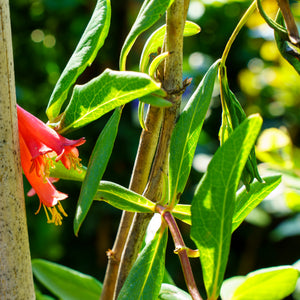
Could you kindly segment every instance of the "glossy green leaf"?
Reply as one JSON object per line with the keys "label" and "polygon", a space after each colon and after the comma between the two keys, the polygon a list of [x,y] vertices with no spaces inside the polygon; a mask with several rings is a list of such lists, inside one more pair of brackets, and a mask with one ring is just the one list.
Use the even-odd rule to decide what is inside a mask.
{"label": "glossy green leaf", "polygon": [[100,181],[106,169],[109,159],[111,155],[117,133],[122,110],[118,107],[107,123],[99,136],[92,153],[90,157],[86,175],[82,184],[81,191],[79,197],[74,220],[74,232],[77,236],[80,227],[86,216],[88,212],[93,201],[95,195],[99,186]]}
{"label": "glossy green leaf", "polygon": [[[150,59],[150,55],[153,54],[158,54],[158,48],[162,47],[166,30],[166,25],[163,25],[155,31],[152,34],[148,39],[145,44],[141,57],[140,62],[140,71],[145,73]],[[200,32],[200,28],[198,24],[188,21],[186,21],[183,34],[185,37],[194,35]]]}
{"label": "glossy green leaf", "polygon": [[51,162],[50,173],[50,177],[62,179],[66,180],[79,181],[83,181],[86,173],[86,167],[84,166],[79,166],[75,169],[72,168],[68,170],[62,163],[61,161],[55,162],[54,158]]}
{"label": "glossy green leaf", "polygon": [[155,211],[155,203],[154,203],[142,196],[126,188],[114,183],[105,181],[101,181],[98,188],[97,192],[93,200],[104,201],[115,207],[119,209],[133,212],[150,213]]}
{"label": "glossy green leaf", "polygon": [[171,107],[172,105],[173,104],[169,101],[165,99],[158,97],[157,97],[153,95],[145,95],[147,96],[140,97],[139,100],[141,102],[149,104],[156,107],[163,107],[163,108],[167,107]]}
{"label": "glossy green leaf", "polygon": [[159,229],[153,240],[144,247],[135,263],[134,264],[122,288],[118,297],[118,300],[126,300],[130,299],[141,300],[156,300],[159,294],[164,275],[165,265],[165,253],[167,242],[167,230]]}
{"label": "glossy green leaf", "polygon": [[154,58],[149,67],[148,72],[149,76],[154,79],[155,75],[155,73],[158,67],[166,57],[170,55],[170,53],[169,52],[165,52],[161,54],[160,54]]}
{"label": "glossy green leaf", "polygon": [[191,237],[195,243],[201,254],[200,256],[203,272],[204,281],[209,300],[217,299],[223,279],[227,263],[231,238],[232,219],[235,207],[235,196],[241,174],[249,154],[253,146],[260,129],[262,122],[261,116],[253,115],[244,121],[218,150],[215,154],[208,167],[207,171],[201,180],[196,190],[192,203],[192,218]]}
{"label": "glossy green leaf", "polygon": [[152,80],[148,75],[136,72],[119,72],[106,69],[102,74],[84,85],[79,85],[75,86],[70,102],[62,116],[57,128],[61,133],[71,129],[79,128],[99,118],[108,112],[137,98],[160,90],[160,85]]}
{"label": "glossy green leaf", "polygon": [[263,178],[264,183],[256,182],[252,184],[250,190],[248,191],[244,189],[240,194],[239,192],[236,202],[232,225],[232,232],[238,228],[238,227],[252,210],[266,197],[278,186],[281,181],[281,176],[272,176]]}
{"label": "glossy green leaf", "polygon": [[170,201],[173,203],[178,200],[185,187],[191,168],[195,150],[197,145],[200,133],[212,96],[215,81],[217,74],[219,61],[217,61],[209,69],[185,107],[175,127],[171,138],[170,147],[169,170],[169,175]]}
{"label": "glossy green leaf", "polygon": [[192,300],[192,298],[188,293],[173,285],[169,284],[162,284],[157,300]]}
{"label": "glossy green leaf", "polygon": [[95,300],[99,300],[100,295],[102,290],[102,284],[94,278],[74,270],[61,265],[44,260],[40,259],[33,259],[32,262],[32,268],[34,276],[50,291],[55,295],[61,299],[68,300],[80,300],[84,299]]}
{"label": "glossy green leaf", "polygon": [[58,81],[50,98],[46,112],[50,121],[53,121],[59,114],[62,106],[66,99],[70,89],[80,74],[85,70],[87,66],[91,64],[95,58],[99,50],[102,46],[107,36],[110,24],[111,13],[110,0],[98,0],[93,14],[76,48]]}
{"label": "glossy green leaf", "polygon": [[138,36],[158,21],[172,3],[175,0],[145,0],[135,21],[125,41],[121,51],[120,58],[120,70],[126,70],[126,60],[129,52]]}
{"label": "glossy green leaf", "polygon": [[236,288],[240,285],[246,280],[245,276],[235,276],[225,280],[222,285],[220,295],[222,300],[228,300],[232,299],[232,296]]}
{"label": "glossy green leaf", "polygon": [[297,280],[299,276],[299,271],[291,266],[280,266],[270,268],[262,269],[252,272],[245,276],[245,281],[238,286],[235,290],[230,300],[242,300],[246,299],[257,300],[278,300],[285,299],[289,295],[295,290]]}
{"label": "glossy green leaf", "polygon": [[191,225],[191,205],[183,204],[177,204],[173,210],[172,209],[172,214],[173,216],[187,224]]}

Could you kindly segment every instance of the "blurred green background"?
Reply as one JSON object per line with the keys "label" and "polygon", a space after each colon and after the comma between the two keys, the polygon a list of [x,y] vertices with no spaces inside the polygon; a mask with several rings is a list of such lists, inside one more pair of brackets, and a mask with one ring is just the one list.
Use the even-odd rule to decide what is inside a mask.
{"label": "blurred green background", "polygon": [[[299,258],[300,210],[300,150],[300,115],[300,82],[298,73],[279,55],[272,32],[258,15],[254,14],[236,40],[230,52],[227,63],[229,84],[244,108],[247,114],[260,113],[264,119],[263,132],[258,142],[257,150],[262,175],[277,173],[283,174],[283,183],[249,217],[247,221],[233,234],[232,247],[226,277],[245,274],[258,268],[296,263]],[[54,86],[79,40],[92,14],[96,1],[72,0],[15,0],[10,3],[12,27],[17,99],[19,104],[46,122],[45,109]],[[43,211],[35,215],[39,202],[38,197],[26,198],[28,226],[32,258],[42,258],[62,264],[93,276],[103,282],[107,260],[105,252],[112,247],[121,212],[104,203],[94,203],[79,233],[79,237],[74,236],[72,222],[80,189],[80,183],[61,181],[56,184],[58,190],[69,194],[69,198],[62,203],[69,216],[64,219],[61,227],[47,224]],[[218,0],[191,0],[188,19],[200,25],[202,29],[200,34],[184,39],[184,77],[192,77],[193,81],[184,95],[184,102],[188,99],[210,65],[220,57],[228,39],[240,18],[249,5],[250,1]],[[76,83],[85,83],[102,72],[105,68],[118,69],[119,52],[143,1],[123,0],[112,0],[112,17],[109,35],[93,64],[80,77]],[[128,186],[141,130],[137,120],[136,103],[125,106],[114,151],[103,179],[116,182],[124,186]],[[219,145],[218,135],[221,119],[221,110],[218,86],[216,85],[214,95],[199,143],[187,189],[182,198],[182,202],[190,204],[195,186],[205,170],[205,166]],[[69,138],[86,137],[86,143],[79,148],[83,164],[87,165],[90,153],[97,138],[109,116],[105,116],[86,127],[71,134]],[[177,285],[186,289],[178,258],[173,253],[174,245],[170,238],[168,246],[167,268]],[[127,67],[131,70],[138,70],[138,59],[147,38],[151,33],[151,29],[138,39],[129,57]],[[203,289],[199,259],[192,261],[198,286]],[[270,16],[274,16],[275,0],[265,0],[264,5]],[[189,239],[189,228],[180,222],[187,246],[195,247]],[[295,17],[300,20],[300,2],[294,1],[292,6]],[[24,183],[25,193],[31,188],[25,179]],[[300,299],[296,292],[293,299]]]}

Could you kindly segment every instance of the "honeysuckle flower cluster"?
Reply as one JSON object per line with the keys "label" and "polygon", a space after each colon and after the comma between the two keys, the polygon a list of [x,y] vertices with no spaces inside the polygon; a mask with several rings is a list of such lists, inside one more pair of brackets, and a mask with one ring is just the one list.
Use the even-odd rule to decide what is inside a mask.
{"label": "honeysuckle flower cluster", "polygon": [[19,106],[17,104],[18,121],[21,159],[23,171],[33,189],[26,195],[31,196],[36,193],[39,197],[40,203],[39,207],[36,213],[40,211],[41,205],[44,208],[47,218],[48,223],[53,223],[56,225],[61,225],[63,216],[67,216],[60,202],[68,197],[67,194],[57,191],[53,184],[57,179],[49,177],[52,160],[55,156],[55,161],[61,161],[67,169],[76,168],[80,165],[79,153],[76,147],[81,145],[85,142],[84,138],[76,140],[70,140],[60,135],[53,129],[48,126],[40,120]]}

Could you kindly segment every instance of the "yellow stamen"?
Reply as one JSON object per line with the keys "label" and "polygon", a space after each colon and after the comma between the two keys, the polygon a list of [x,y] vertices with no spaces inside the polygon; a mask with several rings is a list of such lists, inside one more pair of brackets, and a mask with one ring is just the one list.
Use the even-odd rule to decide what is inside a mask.
{"label": "yellow stamen", "polygon": [[64,211],[63,207],[60,202],[59,200],[57,206],[59,211],[63,214],[63,216],[67,217],[68,216],[66,212]]}
{"label": "yellow stamen", "polygon": [[43,203],[43,207],[47,218],[47,223],[51,223],[51,221],[49,217],[49,215],[47,211],[47,208]]}

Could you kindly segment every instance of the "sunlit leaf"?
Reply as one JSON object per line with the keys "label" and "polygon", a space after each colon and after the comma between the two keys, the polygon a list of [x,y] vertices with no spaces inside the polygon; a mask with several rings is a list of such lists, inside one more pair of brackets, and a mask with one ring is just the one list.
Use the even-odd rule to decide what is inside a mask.
{"label": "sunlit leaf", "polygon": [[170,147],[169,170],[170,201],[174,202],[179,200],[179,198],[185,187],[191,168],[195,150],[197,145],[200,133],[212,96],[215,81],[217,74],[219,61],[217,61],[209,69],[185,107],[175,127],[171,138]]}
{"label": "sunlit leaf", "polygon": [[258,270],[250,273],[246,276],[244,276],[244,280],[240,280],[240,285],[231,287],[235,290],[230,298],[224,298],[224,300],[242,300],[246,299],[261,300],[279,300],[284,299],[294,291],[299,274],[298,270],[290,266],[278,266],[280,267],[275,267],[263,269]]}
{"label": "sunlit leaf", "polygon": [[172,215],[182,221],[186,223],[187,224],[191,225],[191,205],[183,204],[177,204],[173,210],[172,211]]}
{"label": "sunlit leaf", "polygon": [[126,60],[129,52],[138,36],[158,21],[172,3],[175,0],[145,0],[133,25],[125,41],[121,51],[120,58],[120,70],[126,70]]}
{"label": "sunlit leaf", "polygon": [[86,175],[82,184],[80,195],[79,197],[74,220],[74,232],[77,236],[80,227],[86,216],[88,212],[93,201],[95,195],[99,186],[100,181],[104,173],[108,162],[111,155],[118,129],[119,122],[121,115],[121,109],[117,108],[112,116],[107,123],[99,136],[92,153],[90,158]]}
{"label": "sunlit leaf", "polygon": [[40,259],[33,259],[32,262],[32,268],[34,276],[50,291],[55,295],[61,299],[68,300],[80,300],[84,299],[95,300],[99,300],[100,295],[102,290],[102,284],[94,278],[74,270],[61,265],[44,260]]}
{"label": "sunlit leaf", "polygon": [[[144,46],[140,61],[140,71],[145,73],[150,59],[150,55],[153,54],[158,54],[158,48],[162,47],[166,30],[166,25],[163,25],[155,31],[152,34],[148,39]],[[200,28],[198,24],[188,21],[186,21],[183,34],[185,37],[194,35],[200,32]]]}
{"label": "sunlit leaf", "polygon": [[70,168],[72,169],[66,169],[66,168],[62,163],[61,161],[56,162],[54,159],[51,162],[50,173],[50,177],[52,177],[66,180],[79,181],[83,181],[86,173],[86,167],[84,166],[79,166],[78,165],[76,169]]}
{"label": "sunlit leaf", "polygon": [[99,118],[106,113],[135,99],[153,92],[160,90],[160,85],[155,82],[146,74],[135,72],[119,72],[106,69],[102,74],[84,85],[79,85],[75,86],[70,102],[62,116],[57,128],[61,133],[71,129],[82,127]]}
{"label": "sunlit leaf", "polygon": [[235,208],[232,225],[232,232],[238,228],[238,227],[252,210],[266,197],[278,186],[281,181],[281,176],[274,176],[270,177],[263,177],[264,183],[256,182],[252,184],[250,190],[248,191],[245,189],[238,195]]}
{"label": "sunlit leaf", "polygon": [[134,212],[150,213],[155,211],[155,203],[154,203],[142,196],[126,188],[114,183],[105,181],[101,181],[98,187],[97,193],[94,198],[94,200],[104,201],[117,208],[123,210]]}
{"label": "sunlit leaf", "polygon": [[152,300],[158,297],[164,275],[165,265],[165,253],[167,241],[167,230],[160,230],[156,234],[153,240],[147,245],[143,249],[131,270],[119,294],[118,300],[126,300],[130,299],[145,300]]}
{"label": "sunlit leaf", "polygon": [[195,243],[201,254],[200,256],[203,272],[204,281],[209,300],[218,298],[227,263],[231,239],[232,219],[235,207],[235,196],[240,177],[248,156],[252,148],[260,129],[263,120],[258,115],[254,115],[245,120],[232,134],[224,144],[218,150],[215,154],[208,167],[207,171],[199,183],[192,202],[192,218],[191,237]]}
{"label": "sunlit leaf", "polygon": [[107,36],[110,24],[111,13],[110,0],[98,0],[93,14],[77,46],[68,63],[60,77],[54,89],[48,104],[46,112],[50,121],[53,121],[59,114],[62,106],[66,99],[70,89],[80,74],[85,70],[87,66],[91,64],[95,58],[99,50],[102,46]]}
{"label": "sunlit leaf", "polygon": [[161,300],[192,300],[191,296],[186,292],[175,286],[170,284],[162,284],[159,294],[158,298],[156,299]]}

